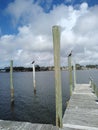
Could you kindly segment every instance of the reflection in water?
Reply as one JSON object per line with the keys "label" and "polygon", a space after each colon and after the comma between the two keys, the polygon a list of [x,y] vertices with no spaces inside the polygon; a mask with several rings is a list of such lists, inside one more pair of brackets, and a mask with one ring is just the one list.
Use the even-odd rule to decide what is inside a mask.
{"label": "reflection in water", "polygon": [[14,102],[15,101],[11,102],[11,112],[14,112]]}
{"label": "reflection in water", "polygon": [[15,120],[15,111],[14,113],[15,109],[15,102],[12,102],[11,105],[11,120]]}
{"label": "reflection in water", "polygon": [[36,95],[36,90],[34,88],[34,95]]}

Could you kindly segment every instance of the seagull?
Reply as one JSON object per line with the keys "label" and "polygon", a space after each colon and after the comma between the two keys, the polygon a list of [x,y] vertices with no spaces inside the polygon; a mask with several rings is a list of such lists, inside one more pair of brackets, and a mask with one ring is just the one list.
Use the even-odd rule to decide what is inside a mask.
{"label": "seagull", "polygon": [[72,55],[72,49],[71,51],[68,56],[68,57]]}
{"label": "seagull", "polygon": [[34,61],[31,63],[34,64],[36,62]]}

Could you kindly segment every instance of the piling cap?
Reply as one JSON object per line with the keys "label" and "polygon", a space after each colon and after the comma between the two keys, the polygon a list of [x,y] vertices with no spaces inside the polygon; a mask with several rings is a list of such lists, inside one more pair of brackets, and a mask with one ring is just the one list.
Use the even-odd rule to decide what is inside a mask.
{"label": "piling cap", "polygon": [[53,28],[61,27],[58,25],[54,25],[54,26],[51,27]]}

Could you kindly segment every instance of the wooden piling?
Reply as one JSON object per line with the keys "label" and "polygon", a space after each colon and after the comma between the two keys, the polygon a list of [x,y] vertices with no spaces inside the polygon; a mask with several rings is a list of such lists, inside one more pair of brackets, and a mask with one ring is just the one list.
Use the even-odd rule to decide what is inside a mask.
{"label": "wooden piling", "polygon": [[[92,78],[90,76],[90,85],[93,91],[93,93],[95,93],[98,99],[98,89]],[[97,99],[97,101],[98,101],[98,100]]]}
{"label": "wooden piling", "polygon": [[95,93],[98,99],[98,88],[95,84]]}
{"label": "wooden piling", "polygon": [[76,85],[76,66],[74,62],[73,66],[74,78],[74,89]]}
{"label": "wooden piling", "polygon": [[53,41],[54,55],[54,59],[55,73],[55,85],[56,99],[56,126],[60,127],[61,129],[62,127],[62,93],[61,89],[62,91],[61,86],[61,79],[60,64],[60,33],[59,26],[53,26],[52,29],[53,37]]}
{"label": "wooden piling", "polygon": [[91,87],[93,90],[93,79],[91,79]]}
{"label": "wooden piling", "polygon": [[35,66],[33,62],[33,80],[34,90],[34,94],[36,94],[36,86],[35,73]]}
{"label": "wooden piling", "polygon": [[93,93],[95,93],[95,86],[93,78],[91,81],[91,85],[93,90]]}
{"label": "wooden piling", "polygon": [[13,80],[13,60],[11,60],[10,63],[10,83],[11,95],[11,104],[15,103],[14,102],[14,93]]}
{"label": "wooden piling", "polygon": [[72,65],[71,60],[71,56],[68,56],[68,61],[69,73],[69,78],[70,90],[70,97],[72,94],[72,89],[73,91],[72,82]]}

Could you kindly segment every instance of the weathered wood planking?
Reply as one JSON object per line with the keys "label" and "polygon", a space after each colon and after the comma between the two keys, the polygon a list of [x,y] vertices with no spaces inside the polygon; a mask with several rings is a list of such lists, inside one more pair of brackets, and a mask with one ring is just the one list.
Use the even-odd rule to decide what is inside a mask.
{"label": "weathered wood planking", "polygon": [[0,120],[0,130],[58,130],[60,129],[55,126],[46,124],[35,124],[27,122],[22,122],[12,121],[8,121]]}
{"label": "weathered wood planking", "polygon": [[61,130],[98,130],[98,104],[96,103],[96,99],[97,97],[93,94],[89,84],[77,84],[73,93],[69,102],[69,104],[65,112],[63,119],[63,129]]}

